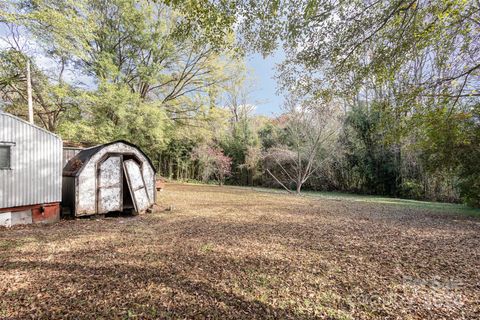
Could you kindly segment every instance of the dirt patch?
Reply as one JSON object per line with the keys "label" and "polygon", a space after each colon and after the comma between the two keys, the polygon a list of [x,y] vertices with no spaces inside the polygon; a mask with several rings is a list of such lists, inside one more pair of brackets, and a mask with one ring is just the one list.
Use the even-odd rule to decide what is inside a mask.
{"label": "dirt patch", "polygon": [[119,318],[272,319],[284,318],[297,319],[372,319],[477,319],[480,315],[480,220],[429,211],[343,201],[334,201],[265,193],[226,187],[168,184],[158,196],[162,207],[175,209],[133,217],[118,217],[99,220],[81,220],[65,221],[49,226],[28,226],[0,230],[0,319],[51,318],[87,318],[104,319]]}

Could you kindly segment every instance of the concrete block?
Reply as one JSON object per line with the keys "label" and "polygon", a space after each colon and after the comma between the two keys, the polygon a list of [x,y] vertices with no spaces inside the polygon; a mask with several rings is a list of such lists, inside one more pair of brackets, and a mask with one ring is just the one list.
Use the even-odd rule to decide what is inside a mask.
{"label": "concrete block", "polygon": [[11,215],[11,225],[30,224],[33,222],[32,219],[32,213],[30,209],[28,210],[12,212]]}
{"label": "concrete block", "polygon": [[0,226],[6,227],[10,227],[11,225],[11,212],[3,212],[1,213],[0,214]]}
{"label": "concrete block", "polygon": [[32,222],[32,215],[31,210],[23,210],[25,211],[7,212],[0,213],[0,226],[10,227],[15,225],[26,224],[31,224]]}

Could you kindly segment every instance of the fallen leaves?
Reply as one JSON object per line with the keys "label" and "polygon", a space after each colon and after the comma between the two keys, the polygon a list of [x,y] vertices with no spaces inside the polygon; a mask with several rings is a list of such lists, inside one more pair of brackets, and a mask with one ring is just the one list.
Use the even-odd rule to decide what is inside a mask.
{"label": "fallen leaves", "polygon": [[29,226],[0,230],[0,318],[73,319],[163,319],[167,318],[224,319],[384,319],[459,319],[478,318],[480,314],[480,225],[476,219],[385,205],[307,198],[258,192],[240,188],[168,184],[159,198],[162,203],[175,203],[174,213],[163,211],[131,218],[123,217],[88,220],[63,221],[51,226]]}

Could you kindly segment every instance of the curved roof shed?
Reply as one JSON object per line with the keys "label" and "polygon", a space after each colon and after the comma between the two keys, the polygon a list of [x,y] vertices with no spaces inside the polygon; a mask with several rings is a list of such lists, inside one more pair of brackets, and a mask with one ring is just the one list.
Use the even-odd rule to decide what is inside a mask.
{"label": "curved roof shed", "polygon": [[81,151],[68,161],[63,170],[63,190],[62,205],[69,208],[75,216],[102,214],[109,212],[131,210],[138,212],[144,211],[155,203],[156,196],[155,187],[155,169],[149,158],[136,146],[126,141],[121,140],[85,149]]}

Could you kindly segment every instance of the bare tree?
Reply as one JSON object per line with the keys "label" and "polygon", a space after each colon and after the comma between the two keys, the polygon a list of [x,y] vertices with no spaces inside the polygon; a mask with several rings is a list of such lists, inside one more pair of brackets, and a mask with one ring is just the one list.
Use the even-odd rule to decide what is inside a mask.
{"label": "bare tree", "polygon": [[333,104],[322,104],[309,101],[290,100],[285,107],[286,111],[284,115],[285,119],[284,129],[285,133],[285,141],[267,150],[264,155],[263,159],[266,172],[280,185],[291,193],[289,186],[295,185],[296,193],[300,194],[302,187],[315,172],[321,167],[324,162],[328,160],[332,153],[340,126],[338,119],[338,108]]}
{"label": "bare tree", "polygon": [[254,83],[252,79],[247,78],[246,71],[243,66],[239,66],[232,69],[233,74],[229,77],[229,80],[224,83],[223,88],[224,91],[223,102],[231,114],[231,126],[233,131],[239,123],[251,116],[251,115],[255,109],[255,105],[259,103],[258,101],[252,101],[252,95]]}

